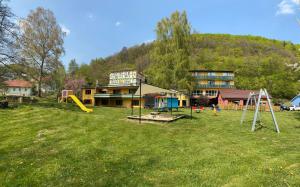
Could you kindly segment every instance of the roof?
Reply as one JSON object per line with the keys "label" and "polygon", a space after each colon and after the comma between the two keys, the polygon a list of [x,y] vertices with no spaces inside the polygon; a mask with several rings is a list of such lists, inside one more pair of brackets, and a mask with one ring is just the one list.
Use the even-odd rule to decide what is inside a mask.
{"label": "roof", "polygon": [[101,86],[97,87],[98,89],[111,88],[119,89],[124,88],[138,88],[138,86],[132,85],[109,85],[105,86]]}
{"label": "roof", "polygon": [[[142,84],[141,94],[143,95],[157,93],[169,93],[174,94],[177,92],[169,90],[165,89],[150,85],[146,84]],[[135,94],[136,95],[140,95],[140,89],[139,87]]]}
{"label": "roof", "polygon": [[188,72],[225,72],[232,73],[235,71],[227,70],[191,70]]}
{"label": "roof", "polygon": [[[223,99],[248,99],[249,94],[252,92],[256,94],[259,94],[259,91],[251,90],[247,90],[231,89],[221,89],[219,92],[219,93]],[[266,98],[266,96],[262,95],[262,98]]]}
{"label": "roof", "polygon": [[4,82],[7,86],[8,87],[17,87],[26,88],[30,88],[32,87],[32,83],[28,81],[22,80],[9,80]]}
{"label": "roof", "polygon": [[132,69],[128,68],[130,69],[126,69],[120,70],[112,71],[109,73],[114,73],[125,72],[132,71],[139,72],[135,69]]}

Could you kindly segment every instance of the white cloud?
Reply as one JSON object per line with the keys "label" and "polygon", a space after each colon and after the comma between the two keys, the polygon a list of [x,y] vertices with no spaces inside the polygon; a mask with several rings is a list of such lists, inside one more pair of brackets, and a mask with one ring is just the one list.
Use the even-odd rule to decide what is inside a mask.
{"label": "white cloud", "polygon": [[64,24],[60,24],[60,26],[62,30],[62,33],[63,31],[66,35],[67,37],[71,32],[71,30],[67,28]]}
{"label": "white cloud", "polygon": [[294,14],[300,5],[300,0],[283,0],[277,5],[278,9],[276,13],[276,15],[281,15]]}
{"label": "white cloud", "polygon": [[300,5],[300,0],[292,0],[292,2],[298,5]]}
{"label": "white cloud", "polygon": [[119,27],[121,24],[120,20],[119,22],[118,20],[115,24],[116,27]]}

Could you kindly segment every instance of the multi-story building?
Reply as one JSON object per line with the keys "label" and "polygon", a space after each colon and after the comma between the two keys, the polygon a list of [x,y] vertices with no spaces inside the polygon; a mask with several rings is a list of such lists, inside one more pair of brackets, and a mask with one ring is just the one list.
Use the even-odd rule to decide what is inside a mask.
{"label": "multi-story building", "polygon": [[196,98],[202,95],[207,97],[211,99],[216,98],[219,90],[223,89],[234,88],[234,72],[232,71],[227,71],[207,70],[192,70],[190,71],[194,79],[195,83],[195,88],[192,94],[192,98]]}
{"label": "multi-story building", "polygon": [[115,72],[111,73],[109,77],[109,84],[105,86],[102,86],[94,88],[88,87],[82,88],[82,93],[81,91],[82,98],[81,98],[84,104],[90,104],[98,106],[111,106],[124,107],[128,108],[132,106],[138,107],[140,102],[139,89],[139,83],[141,79],[142,85],[142,93],[141,106],[146,107],[152,106],[155,104],[150,101],[151,95],[155,95],[165,94],[164,96],[170,97],[174,97],[178,98],[178,107],[184,107],[189,106],[189,100],[187,96],[180,92],[165,89],[146,84],[144,84],[145,80],[143,75],[134,70],[124,70],[126,71]]}
{"label": "multi-story building", "polygon": [[134,93],[138,90],[140,79],[143,84],[145,80],[144,76],[135,70],[123,70],[125,71],[111,72],[109,78],[109,84],[106,86],[102,86],[95,88],[82,88],[82,99],[84,103],[99,106],[111,106],[128,107],[137,105],[139,105],[139,97]]}

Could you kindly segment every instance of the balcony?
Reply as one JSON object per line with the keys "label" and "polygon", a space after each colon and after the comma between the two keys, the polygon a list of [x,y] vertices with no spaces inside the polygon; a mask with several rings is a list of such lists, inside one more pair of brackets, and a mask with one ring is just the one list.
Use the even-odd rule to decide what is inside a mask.
{"label": "balcony", "polygon": [[126,94],[113,94],[101,93],[97,93],[99,94],[95,94],[94,97],[97,98],[133,98],[131,97],[135,98],[139,98],[139,97],[138,95]]}
{"label": "balcony", "polygon": [[196,88],[235,88],[235,86],[233,85],[217,84],[209,84],[211,85],[207,84],[200,84],[196,85]]}
{"label": "balcony", "polygon": [[210,76],[196,75],[198,76],[193,76],[195,79],[200,80],[234,80],[234,76]]}

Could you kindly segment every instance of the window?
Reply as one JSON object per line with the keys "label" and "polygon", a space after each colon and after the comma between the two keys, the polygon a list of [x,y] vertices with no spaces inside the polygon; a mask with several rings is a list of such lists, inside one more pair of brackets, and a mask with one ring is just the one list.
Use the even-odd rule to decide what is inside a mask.
{"label": "window", "polygon": [[207,96],[217,96],[217,91],[215,90],[207,90],[206,93]]}
{"label": "window", "polygon": [[139,106],[139,100],[133,100],[132,102],[132,106]]}
{"label": "window", "polygon": [[208,85],[215,85],[215,81],[209,80],[208,83]]}
{"label": "window", "polygon": [[116,105],[121,106],[122,106],[122,100],[116,100]]}
{"label": "window", "polygon": [[192,95],[196,96],[203,95],[203,91],[201,90],[196,90],[194,91],[193,91]]}
{"label": "window", "polygon": [[91,95],[91,90],[85,90],[85,94],[87,95]]}
{"label": "window", "polygon": [[135,94],[136,90],[137,89],[129,89],[129,94]]}
{"label": "window", "polygon": [[91,104],[92,103],[91,99],[86,99],[85,101],[84,99],[84,104]]}

